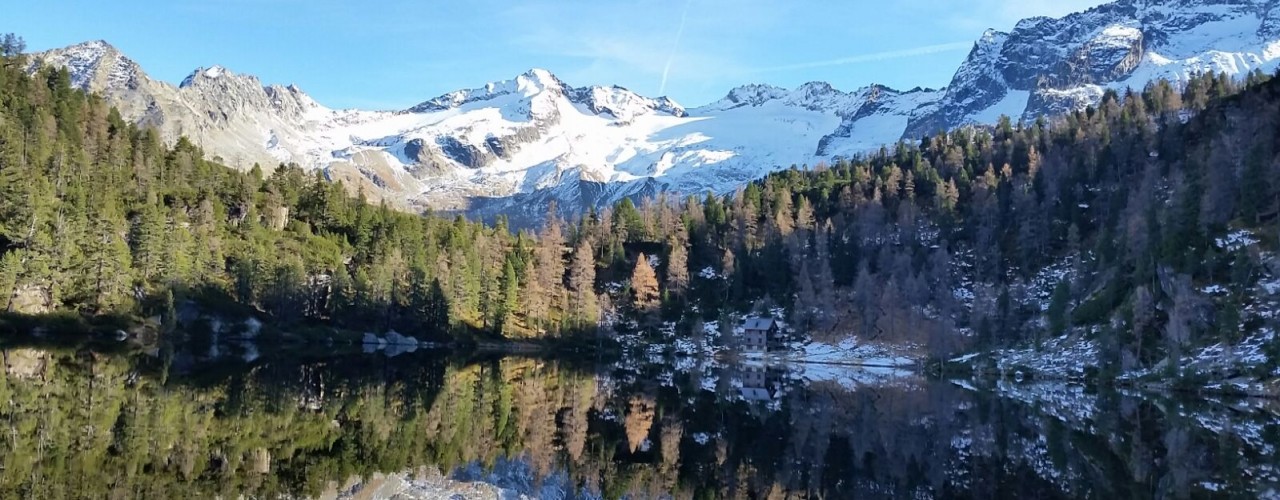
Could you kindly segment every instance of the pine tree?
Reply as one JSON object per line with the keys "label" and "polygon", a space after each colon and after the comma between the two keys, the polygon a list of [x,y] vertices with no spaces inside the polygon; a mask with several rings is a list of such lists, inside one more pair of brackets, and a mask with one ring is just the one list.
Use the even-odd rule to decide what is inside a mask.
{"label": "pine tree", "polygon": [[18,284],[18,279],[22,271],[22,250],[16,250],[0,254],[0,311],[8,311],[10,307],[10,303]]}
{"label": "pine tree", "polygon": [[427,303],[423,313],[423,321],[427,328],[437,332],[446,332],[450,323],[450,310],[449,301],[439,280],[440,279],[433,279],[431,285]]}
{"label": "pine tree", "polygon": [[508,323],[516,311],[518,304],[518,297],[519,283],[515,268],[511,260],[507,259],[504,264],[500,285],[499,302],[497,311],[495,324],[500,331],[505,331]]}
{"label": "pine tree", "polygon": [[89,302],[96,312],[105,312],[118,310],[132,302],[129,292],[130,276],[130,254],[128,245],[124,237],[126,224],[115,201],[107,197],[95,213],[87,237],[85,271],[82,275],[87,279],[88,289],[91,295]]}
{"label": "pine tree", "polygon": [[[345,265],[339,265],[334,272],[330,289],[330,293],[327,299],[327,313],[331,320],[340,325],[345,325],[349,323],[352,312],[356,307],[356,301],[353,281]],[[424,310],[426,306],[425,283],[422,300]]]}
{"label": "pine tree", "polygon": [[20,56],[25,52],[26,46],[24,39],[12,33],[8,33],[0,36],[0,57],[9,58],[15,58]]}
{"label": "pine tree", "polygon": [[225,271],[226,259],[223,249],[223,242],[220,234],[218,221],[225,218],[225,213],[219,214],[214,202],[207,198],[203,198],[197,205],[192,223],[191,230],[193,243],[192,266],[192,277],[193,281],[205,283],[216,282]]}
{"label": "pine tree", "polygon": [[165,260],[164,273],[161,277],[166,284],[180,284],[190,282],[194,271],[193,256],[197,253],[186,216],[185,211],[175,206],[170,211],[167,221],[164,246],[165,252]]}
{"label": "pine tree", "polygon": [[166,257],[165,239],[166,235],[166,222],[162,213],[156,205],[156,197],[154,193],[148,193],[148,200],[131,231],[130,240],[133,251],[133,268],[137,271],[139,279],[144,283],[150,283],[153,278],[163,275],[165,271]]}
{"label": "pine tree", "polygon": [[816,313],[819,307],[816,293],[811,275],[811,271],[807,259],[800,263],[798,279],[798,289],[795,295],[792,310],[793,319],[803,330],[810,330],[814,325]]}
{"label": "pine tree", "polygon": [[1052,295],[1051,300],[1046,313],[1048,319],[1049,333],[1056,336],[1064,333],[1069,326],[1069,317],[1068,310],[1070,299],[1070,283],[1065,279],[1058,282]]}
{"label": "pine tree", "polygon": [[1241,180],[1240,207],[1241,216],[1250,224],[1257,224],[1259,215],[1263,210],[1266,203],[1270,199],[1269,195],[1271,191],[1270,180],[1267,173],[1261,148],[1255,148],[1246,160]]}

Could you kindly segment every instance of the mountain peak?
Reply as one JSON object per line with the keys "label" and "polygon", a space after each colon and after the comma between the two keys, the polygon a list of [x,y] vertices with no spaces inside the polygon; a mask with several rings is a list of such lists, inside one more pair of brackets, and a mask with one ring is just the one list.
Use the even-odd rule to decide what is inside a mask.
{"label": "mountain peak", "polygon": [[830,83],[822,81],[811,81],[803,84],[796,89],[798,91],[815,94],[826,94],[838,92]]}
{"label": "mountain peak", "polygon": [[[993,28],[988,28],[983,32],[976,45],[996,45],[1002,42],[1008,38],[1009,33],[997,30]],[[1035,26],[1036,23],[1027,26]],[[1024,23],[1020,22],[1017,24],[1021,25]]]}
{"label": "mountain peak", "polygon": [[[516,90],[526,95],[530,95],[549,90],[563,89],[566,86],[554,74],[547,70],[539,68],[532,68],[515,78]],[[487,84],[487,88],[502,88],[508,81]]]}
{"label": "mountain peak", "polygon": [[215,65],[206,69],[202,72],[205,77],[210,78],[217,78],[221,76],[225,71],[224,67],[219,65]]}
{"label": "mountain peak", "polygon": [[66,47],[64,50],[72,50],[79,49],[83,50],[108,51],[119,51],[114,46],[105,40],[101,39],[91,40]]}
{"label": "mountain peak", "polygon": [[768,84],[747,84],[732,88],[722,100],[737,106],[745,105],[756,106],[768,101],[784,97],[789,92],[784,88]]}
{"label": "mountain peak", "polygon": [[536,67],[528,70],[520,75],[526,78],[534,80],[543,83],[558,83],[562,82],[550,71],[542,68],[537,68]]}
{"label": "mountain peak", "polygon": [[[1017,22],[1015,26],[1014,31],[1031,29],[1045,21],[1051,20],[1051,18],[1046,16],[1037,16],[1023,19]],[[988,32],[994,32],[995,30],[988,29]]]}
{"label": "mountain peak", "polygon": [[89,64],[96,64],[112,55],[119,55],[120,51],[106,41],[101,39],[87,41],[61,48],[49,50],[35,55],[41,58],[53,58],[61,60],[74,60]]}
{"label": "mountain peak", "polygon": [[490,82],[478,88],[456,90],[436,97],[418,104],[408,109],[409,112],[426,112],[441,111],[456,108],[472,102],[482,101],[517,93],[529,96],[537,94],[547,90],[562,91],[565,86],[554,74],[547,70],[539,68],[531,68],[512,79]]}
{"label": "mountain peak", "polygon": [[207,67],[199,67],[194,70],[179,84],[179,88],[186,88],[204,83],[209,83],[221,81],[223,85],[234,84],[240,82],[244,82],[256,87],[262,87],[261,83],[255,76],[247,74],[238,74],[220,65],[215,65]]}
{"label": "mountain peak", "polygon": [[680,105],[667,97],[649,98],[617,85],[565,89],[565,95],[572,102],[586,106],[590,111],[598,115],[607,114],[618,120],[629,121],[640,115],[653,112],[681,117],[686,115],[686,110]]}
{"label": "mountain peak", "polygon": [[33,54],[29,68],[33,71],[40,66],[46,65],[65,68],[70,72],[72,86],[89,91],[100,91],[110,87],[137,88],[144,74],[138,64],[125,56],[115,47],[104,40],[99,39],[84,42],[66,47]]}

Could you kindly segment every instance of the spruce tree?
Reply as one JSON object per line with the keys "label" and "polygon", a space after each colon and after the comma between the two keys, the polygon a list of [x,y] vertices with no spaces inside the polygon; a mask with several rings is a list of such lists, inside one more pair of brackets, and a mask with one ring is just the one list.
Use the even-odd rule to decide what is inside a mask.
{"label": "spruce tree", "polygon": [[518,305],[518,299],[519,283],[515,268],[511,260],[507,259],[504,264],[502,277],[499,286],[500,291],[495,324],[500,331],[505,331],[508,324],[511,320],[515,313]]}
{"label": "spruce tree", "polygon": [[1060,280],[1056,286],[1051,297],[1050,303],[1047,309],[1046,314],[1048,319],[1049,333],[1056,336],[1060,335],[1066,331],[1069,325],[1069,316],[1068,311],[1071,290],[1068,280]]}

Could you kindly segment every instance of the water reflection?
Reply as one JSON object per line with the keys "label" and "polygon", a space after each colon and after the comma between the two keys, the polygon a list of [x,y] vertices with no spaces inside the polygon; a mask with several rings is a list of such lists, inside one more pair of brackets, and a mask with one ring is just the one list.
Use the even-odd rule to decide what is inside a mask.
{"label": "water reflection", "polygon": [[0,496],[4,498],[111,498],[329,496],[386,489],[422,498],[508,493],[547,498],[986,498],[1264,496],[1276,493],[1275,447],[1280,441],[1280,418],[1272,401],[1179,399],[1135,393],[1098,392],[1057,384],[982,384],[966,380],[930,380],[909,372],[818,365],[786,367],[685,359],[660,364],[501,357],[468,358],[429,349],[386,355],[281,352],[230,346],[218,359],[181,353],[117,353],[41,348],[5,348],[0,395]]}

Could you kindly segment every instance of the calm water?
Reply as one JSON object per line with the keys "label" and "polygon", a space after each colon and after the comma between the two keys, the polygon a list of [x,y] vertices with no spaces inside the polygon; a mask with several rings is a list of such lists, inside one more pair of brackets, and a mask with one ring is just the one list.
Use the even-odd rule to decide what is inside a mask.
{"label": "calm water", "polygon": [[[572,498],[1078,498],[1275,497],[1280,419],[1275,402],[1170,398],[1142,393],[1095,392],[1063,385],[998,385],[927,379],[906,372],[748,367],[684,360],[665,364],[575,362],[494,356],[464,359],[440,353],[305,355],[293,353],[244,352],[230,346],[217,358],[8,347],[0,387],[0,498],[161,498],[313,496],[354,491],[352,477],[425,468],[455,480],[495,482],[511,495]],[[422,498],[440,493],[424,483],[418,485]]]}

